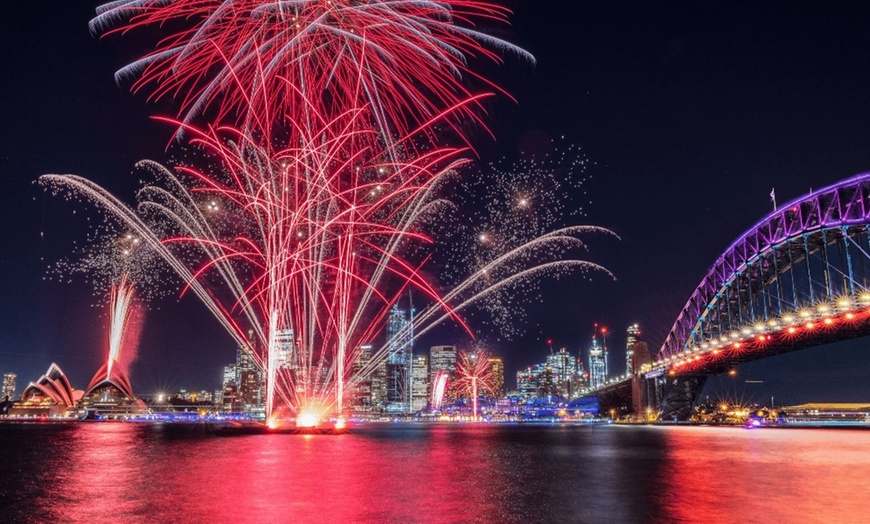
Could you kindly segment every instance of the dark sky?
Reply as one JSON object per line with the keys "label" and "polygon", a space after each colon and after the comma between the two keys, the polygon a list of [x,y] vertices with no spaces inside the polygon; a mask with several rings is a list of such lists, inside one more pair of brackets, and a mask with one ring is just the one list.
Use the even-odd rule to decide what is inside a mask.
{"label": "dark sky", "polygon": [[[505,358],[509,374],[545,358],[547,338],[576,352],[588,339],[594,321],[612,329],[613,369],[621,371],[624,327],[638,321],[652,348],[660,346],[679,310],[714,260],[733,240],[771,210],[770,189],[783,202],[870,168],[870,4],[863,2],[789,2],[589,1],[536,2],[517,0],[513,27],[505,36],[537,56],[535,67],[511,59],[494,76],[518,101],[497,103],[489,120],[496,142],[481,136],[477,145],[483,160],[513,154],[548,137],[562,137],[581,146],[593,163],[586,222],[609,227],[622,236],[622,242],[593,242],[589,258],[610,268],[619,280],[567,281],[544,285],[545,305],[532,312],[526,339],[495,347]],[[86,27],[98,2],[30,1],[0,3],[1,147],[3,229],[0,253],[0,371],[16,371],[22,383],[36,378],[55,360],[81,388],[100,364],[105,320],[84,284],[63,285],[42,281],[46,265],[66,253],[78,223],[95,214],[44,195],[32,182],[43,173],[76,173],[128,198],[136,186],[130,170],[139,158],[164,159],[170,131],[147,118],[158,109],[115,85],[111,74],[143,51],[135,39],[96,41]],[[146,393],[164,388],[217,386],[221,367],[234,357],[233,343],[194,299],[169,299],[148,313],[139,358],[132,371],[133,389]],[[870,368],[866,340],[801,351],[742,367],[740,378],[765,381],[748,389],[737,379],[714,381],[719,391],[782,401],[870,399],[870,385],[857,370]]]}

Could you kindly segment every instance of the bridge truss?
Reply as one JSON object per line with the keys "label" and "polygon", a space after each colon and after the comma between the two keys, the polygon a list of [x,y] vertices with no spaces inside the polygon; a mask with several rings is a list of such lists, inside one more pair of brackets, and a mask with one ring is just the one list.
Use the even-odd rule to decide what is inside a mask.
{"label": "bridge truss", "polygon": [[870,177],[869,173],[850,178],[804,196],[776,209],[737,239],[717,260],[686,303],[660,349],[656,361],[640,370],[644,380],[655,383],[655,397],[646,400],[660,405],[660,419],[665,420],[687,420],[707,375],[722,373],[740,363],[798,349],[870,334]]}

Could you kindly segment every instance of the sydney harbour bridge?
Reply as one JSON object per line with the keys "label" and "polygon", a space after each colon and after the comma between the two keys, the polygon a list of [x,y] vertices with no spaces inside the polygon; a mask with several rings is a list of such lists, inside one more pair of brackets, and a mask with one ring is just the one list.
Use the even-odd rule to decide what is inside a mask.
{"label": "sydney harbour bridge", "polygon": [[657,412],[660,421],[680,421],[688,419],[707,377],[724,373],[740,364],[784,353],[870,334],[870,177],[870,173],[850,178],[804,196],[776,209],[734,241],[715,262],[685,304],[653,361],[639,364],[631,376],[589,392],[589,396],[598,397],[601,412],[635,413]]}

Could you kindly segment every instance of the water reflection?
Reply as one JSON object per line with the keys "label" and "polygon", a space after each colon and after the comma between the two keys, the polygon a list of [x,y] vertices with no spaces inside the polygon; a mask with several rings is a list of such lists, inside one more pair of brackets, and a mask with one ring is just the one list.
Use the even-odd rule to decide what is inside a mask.
{"label": "water reflection", "polygon": [[738,428],[657,428],[666,435],[666,466],[656,483],[661,484],[658,513],[678,522],[696,521],[701,514],[711,521],[727,521],[762,522],[775,518],[784,522],[853,522],[866,519],[867,502],[870,498],[870,432],[858,430],[746,430]]}
{"label": "water reflection", "polygon": [[0,521],[37,522],[518,522],[759,521],[777,518],[806,522],[861,516],[870,493],[865,483],[870,476],[870,432],[709,428],[509,426],[374,426],[339,436],[259,435],[223,438],[173,431],[165,427],[97,423],[59,426],[0,425],[0,446],[8,452],[0,466],[0,477],[9,480],[0,491]]}

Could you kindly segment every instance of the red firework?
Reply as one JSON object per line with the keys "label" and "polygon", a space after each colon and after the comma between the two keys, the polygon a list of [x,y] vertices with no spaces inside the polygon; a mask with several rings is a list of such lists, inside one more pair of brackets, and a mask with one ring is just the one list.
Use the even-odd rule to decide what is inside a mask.
{"label": "red firework", "polygon": [[510,10],[491,2],[476,0],[425,2],[406,0],[118,0],[99,6],[90,28],[97,33],[125,32],[139,28],[178,28],[159,42],[154,51],[118,71],[116,79],[135,78],[133,90],[150,87],[152,99],[171,98],[179,102],[179,114],[186,123],[206,110],[215,110],[213,121],[232,121],[246,126],[256,119],[268,123],[287,115],[298,115],[310,106],[319,114],[333,117],[351,108],[368,108],[369,123],[384,137],[403,136],[448,112],[454,114],[453,124],[466,117],[478,121],[480,97],[468,90],[466,78],[476,78],[493,90],[497,89],[467,67],[472,56],[500,63],[500,52],[508,51],[534,60],[527,52],[478,30],[478,24],[505,24]]}
{"label": "red firework", "polygon": [[471,397],[473,404],[473,415],[476,420],[478,413],[478,398],[481,393],[493,394],[495,373],[489,361],[489,354],[481,350],[460,353],[457,363],[458,378],[455,384],[458,390]]}
{"label": "red firework", "polygon": [[[357,112],[334,121],[316,121],[310,136],[302,126],[295,146],[273,149],[269,139],[252,138],[251,133],[228,127],[205,130],[183,125],[191,144],[203,150],[208,158],[217,159],[219,166],[194,164],[175,168],[179,175],[157,168],[165,183],[143,190],[141,207],[161,222],[160,231],[176,231],[161,241],[190,267],[191,281],[206,286],[218,280],[233,299],[216,304],[226,324],[241,342],[248,325],[259,335],[263,367],[272,374],[267,381],[269,405],[276,394],[298,411],[301,405],[320,412],[336,398],[339,409],[357,348],[376,338],[386,313],[398,293],[410,286],[421,292],[450,316],[452,310],[419,271],[424,261],[404,258],[408,245],[430,242],[417,228],[417,221],[431,203],[433,185],[447,172],[462,162],[463,149],[439,148],[402,160],[391,160],[389,148],[373,148],[374,141],[358,140],[362,133],[374,134],[354,121],[364,113]],[[386,358],[386,348],[372,362]]]}

